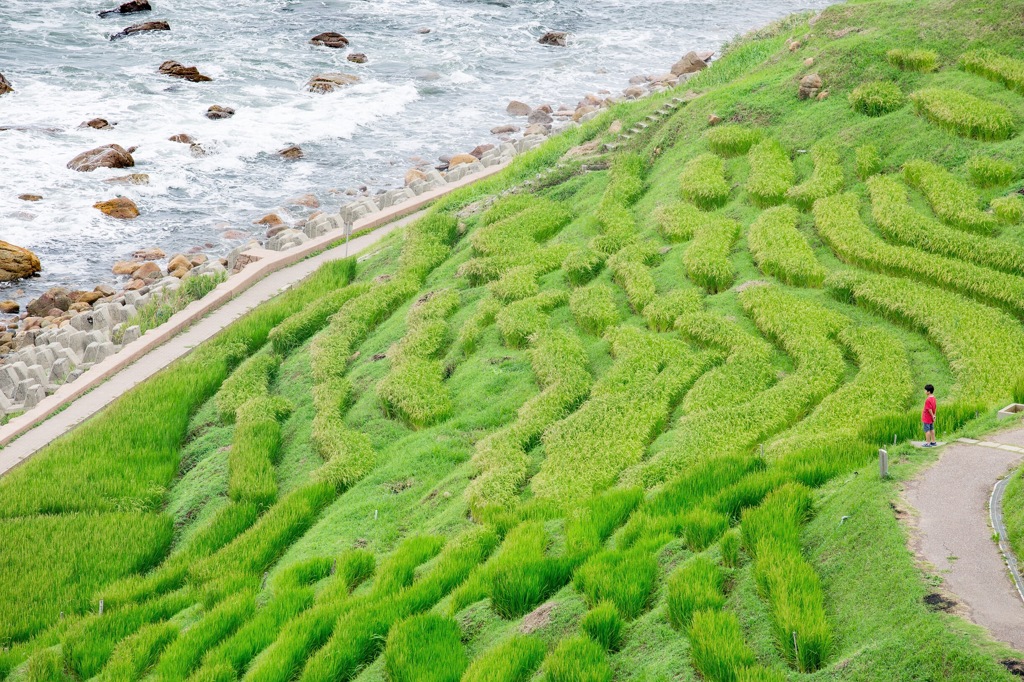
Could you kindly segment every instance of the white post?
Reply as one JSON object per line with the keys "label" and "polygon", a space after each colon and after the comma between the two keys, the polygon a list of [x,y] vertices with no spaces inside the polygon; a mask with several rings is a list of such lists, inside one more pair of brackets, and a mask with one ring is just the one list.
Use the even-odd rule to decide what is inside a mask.
{"label": "white post", "polygon": [[345,239],[345,257],[348,258],[349,248],[349,241],[352,229],[352,224],[348,223],[345,223],[344,231]]}
{"label": "white post", "polygon": [[888,470],[889,466],[888,453],[884,448],[879,450],[879,460],[880,474],[881,478],[888,478],[889,474]]}

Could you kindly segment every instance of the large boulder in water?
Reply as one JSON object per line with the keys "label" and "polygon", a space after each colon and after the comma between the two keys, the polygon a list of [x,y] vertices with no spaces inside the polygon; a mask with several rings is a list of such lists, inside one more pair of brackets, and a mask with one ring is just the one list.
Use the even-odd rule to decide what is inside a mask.
{"label": "large boulder in water", "polygon": [[131,0],[125,2],[115,9],[102,11],[98,13],[100,17],[104,17],[115,14],[127,14],[152,10],[148,0]]}
{"label": "large boulder in water", "polygon": [[354,75],[342,73],[324,73],[313,77],[307,84],[307,90],[323,94],[332,92],[339,88],[359,82],[360,78]]}
{"label": "large boulder in water", "polygon": [[113,199],[96,203],[92,206],[98,209],[105,214],[112,217],[120,219],[133,219],[139,216],[139,211],[135,203],[130,199],[123,197],[117,197]]}
{"label": "large boulder in water", "polygon": [[235,110],[230,107],[225,107],[218,105],[211,105],[204,115],[209,119],[214,120],[218,120],[230,118],[235,114]]}
{"label": "large boulder in water", "polygon": [[706,68],[707,64],[705,60],[694,51],[690,51],[671,67],[671,73],[676,76],[680,76],[686,74],[695,73]]}
{"label": "large boulder in water", "polygon": [[7,79],[0,73],[0,95],[6,94],[10,92],[13,92],[13,88]]}
{"label": "large boulder in water", "polygon": [[349,40],[341,34],[336,32],[324,32],[313,37],[309,42],[313,44],[333,48],[343,48],[349,45]]}
{"label": "large boulder in water", "polygon": [[28,303],[26,309],[30,316],[43,317],[47,316],[51,310],[57,309],[63,312],[67,311],[73,302],[69,295],[69,291],[62,287],[53,287],[38,298]]}
{"label": "large boulder in water", "polygon": [[134,34],[157,31],[170,31],[170,27],[167,21],[152,21],[130,26],[117,33],[111,35],[110,40],[117,40]]}
{"label": "large boulder in water", "polygon": [[176,61],[168,60],[161,64],[158,71],[163,74],[187,80],[193,82],[207,82],[213,79],[200,73],[196,66],[185,66]]}
{"label": "large boulder in water", "polygon": [[41,270],[41,265],[37,256],[27,249],[0,240],[0,281],[10,281],[28,277]]}
{"label": "large boulder in water", "polygon": [[134,151],[134,147],[127,150],[116,144],[108,144],[82,153],[73,158],[66,166],[70,169],[81,172],[89,172],[101,167],[112,168],[122,168],[131,167],[135,165],[131,152]]}
{"label": "large boulder in water", "polygon": [[538,41],[540,44],[554,46],[566,46],[567,42],[567,32],[549,31],[542,36]]}

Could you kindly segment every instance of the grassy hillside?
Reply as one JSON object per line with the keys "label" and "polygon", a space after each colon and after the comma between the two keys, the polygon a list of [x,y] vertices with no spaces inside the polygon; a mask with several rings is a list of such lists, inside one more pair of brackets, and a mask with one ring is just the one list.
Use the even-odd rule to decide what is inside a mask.
{"label": "grassy hillside", "polygon": [[[382,681],[937,680],[1012,679],[1000,662],[1015,655],[955,616],[931,610],[924,600],[942,581],[916,567],[893,509],[899,485],[930,457],[905,443],[917,435],[922,385],[937,385],[940,438],[991,428],[993,409],[1024,395],[1024,225],[1024,135],[1024,3],[876,1],[841,4],[816,17],[794,17],[734,42],[719,61],[678,90],[623,105],[519,158],[499,176],[459,191],[360,260],[336,261],[241,321],[0,481],[0,678],[11,680]],[[880,444],[890,446],[894,478],[879,481],[873,461]],[[797,99],[799,81],[818,73],[828,97]],[[608,130],[616,119],[633,132],[624,140]],[[677,97],[687,103],[654,116]]]}

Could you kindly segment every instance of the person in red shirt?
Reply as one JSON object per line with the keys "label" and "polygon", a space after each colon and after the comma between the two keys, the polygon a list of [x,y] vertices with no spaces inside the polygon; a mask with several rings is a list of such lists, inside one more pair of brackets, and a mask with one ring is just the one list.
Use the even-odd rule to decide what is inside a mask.
{"label": "person in red shirt", "polygon": [[928,384],[924,387],[926,392],[926,398],[922,414],[922,421],[925,437],[924,447],[936,447],[934,426],[936,414],[937,404],[934,395],[934,385]]}

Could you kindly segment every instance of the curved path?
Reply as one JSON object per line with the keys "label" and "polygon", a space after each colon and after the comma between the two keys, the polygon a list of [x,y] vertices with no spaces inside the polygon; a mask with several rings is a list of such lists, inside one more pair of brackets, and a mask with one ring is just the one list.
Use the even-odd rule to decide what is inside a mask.
{"label": "curved path", "polygon": [[911,523],[916,526],[915,549],[920,558],[931,565],[943,577],[945,588],[959,599],[970,620],[988,629],[994,638],[1024,652],[1024,603],[1011,578],[990,526],[989,503],[993,488],[999,479],[1024,462],[1024,427],[989,435],[987,441],[959,441],[941,448],[938,461],[906,486],[905,500],[919,512]]}

